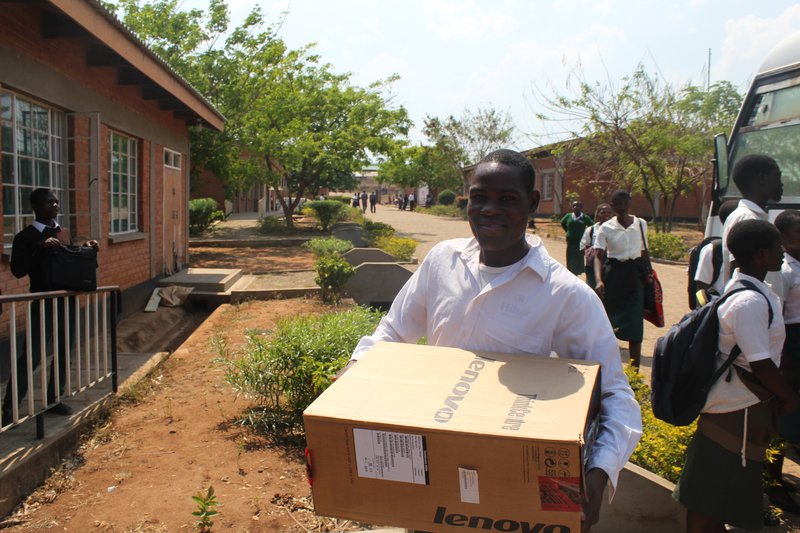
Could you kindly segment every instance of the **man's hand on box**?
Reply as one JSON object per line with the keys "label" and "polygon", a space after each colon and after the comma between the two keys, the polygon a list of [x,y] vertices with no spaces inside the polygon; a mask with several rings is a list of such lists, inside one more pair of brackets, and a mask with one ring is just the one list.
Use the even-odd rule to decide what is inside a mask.
{"label": "man's hand on box", "polygon": [[95,251],[99,251],[99,242],[96,240],[90,240],[85,242],[83,246],[90,247],[94,249]]}
{"label": "man's hand on box", "polygon": [[608,482],[608,476],[606,472],[599,468],[593,468],[586,473],[586,491],[582,514],[582,533],[589,533],[593,525],[598,521],[605,488]]}
{"label": "man's hand on box", "polygon": [[332,379],[332,381],[336,381],[339,378],[350,368],[354,365],[355,365],[357,361],[352,359],[348,361],[348,362],[343,368],[336,373]]}

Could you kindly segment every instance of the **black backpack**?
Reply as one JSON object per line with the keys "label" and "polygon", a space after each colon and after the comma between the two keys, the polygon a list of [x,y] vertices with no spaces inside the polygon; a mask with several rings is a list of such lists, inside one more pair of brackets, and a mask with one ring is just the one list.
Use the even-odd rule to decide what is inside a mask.
{"label": "black backpack", "polygon": [[689,425],[698,417],[705,404],[711,386],[729,369],[733,362],[742,352],[736,345],[722,366],[715,370],[718,351],[719,323],[717,308],[733,294],[746,290],[754,290],[767,299],[770,325],[773,319],[773,312],[768,299],[754,284],[746,280],[739,280],[743,287],[729,291],[722,296],[688,313],[663,336],[656,341],[653,357],[651,380],[651,402],[654,415],[659,419],[677,426]]}
{"label": "black backpack", "polygon": [[711,243],[713,247],[712,252],[713,275],[711,285],[717,280],[721,273],[722,264],[723,260],[722,255],[722,241],[721,237],[712,236],[706,238],[696,246],[690,249],[689,254],[688,279],[688,286],[687,284],[689,308],[695,310],[698,306],[698,302],[696,296],[698,290],[695,279],[695,275],[697,270],[701,251],[707,244]]}

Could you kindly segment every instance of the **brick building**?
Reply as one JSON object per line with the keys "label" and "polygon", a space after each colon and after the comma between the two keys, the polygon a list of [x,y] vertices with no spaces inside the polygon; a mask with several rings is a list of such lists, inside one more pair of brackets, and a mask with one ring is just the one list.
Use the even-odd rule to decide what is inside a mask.
{"label": "brick building", "polygon": [[0,141],[2,161],[2,195],[3,259],[0,269],[0,289],[3,294],[27,292],[27,279],[15,279],[8,266],[12,237],[34,219],[27,197],[35,187],[50,187],[62,201],[60,223],[70,229],[76,241],[92,238],[100,242],[98,281],[100,285],[120,285],[126,309],[140,309],[158,278],[186,267],[188,259],[189,127],[196,125],[222,130],[224,118],[194,89],[145,46],[96,0],[44,0],[27,2],[3,2],[0,11]]}

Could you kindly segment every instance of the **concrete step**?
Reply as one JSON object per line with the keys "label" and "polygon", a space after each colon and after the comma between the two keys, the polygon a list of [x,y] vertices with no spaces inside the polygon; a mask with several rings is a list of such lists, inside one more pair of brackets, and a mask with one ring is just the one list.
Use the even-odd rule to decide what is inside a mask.
{"label": "concrete step", "polygon": [[157,284],[163,287],[173,285],[188,287],[193,287],[195,291],[219,293],[228,291],[241,277],[242,273],[241,269],[194,268],[189,268],[161,280]]}

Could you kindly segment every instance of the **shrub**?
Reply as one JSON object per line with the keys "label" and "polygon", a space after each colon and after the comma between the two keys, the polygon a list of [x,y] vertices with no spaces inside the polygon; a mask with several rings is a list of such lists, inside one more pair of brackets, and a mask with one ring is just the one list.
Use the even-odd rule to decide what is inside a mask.
{"label": "shrub", "polygon": [[453,190],[445,189],[439,193],[438,198],[438,202],[442,205],[448,206],[453,204],[456,199],[456,194]]}
{"label": "shrub", "polygon": [[323,231],[327,231],[330,225],[338,221],[343,217],[345,209],[345,205],[340,202],[332,200],[316,200],[305,203],[304,210],[308,209],[319,222]]}
{"label": "shrub", "polygon": [[426,214],[455,218],[465,218],[465,211],[462,209],[454,205],[435,205],[429,208],[420,208],[419,211]]}
{"label": "shrub", "polygon": [[366,219],[363,212],[362,212],[361,208],[351,207],[344,209],[344,214],[341,220],[351,222],[362,225],[365,223]]}
{"label": "shrub", "polygon": [[200,233],[206,230],[209,226],[211,222],[213,213],[218,210],[218,204],[213,198],[190,199],[189,206],[189,225],[191,233]]}
{"label": "shrub", "polygon": [[220,221],[224,221],[226,217],[224,211],[220,210],[216,210],[211,214],[210,221],[213,222]]}
{"label": "shrub", "polygon": [[414,239],[401,237],[393,237],[382,237],[378,239],[375,244],[377,247],[385,251],[400,261],[410,261],[415,251],[418,244]]}
{"label": "shrub", "polygon": [[370,246],[374,246],[378,239],[385,237],[392,237],[395,233],[395,229],[390,225],[385,223],[372,221],[367,219],[364,223],[364,228],[368,234],[366,239]]}
{"label": "shrub", "polygon": [[349,251],[354,245],[349,241],[333,237],[328,238],[319,238],[313,239],[305,243],[304,246],[312,251],[317,257],[321,257],[329,255],[337,255]]}
{"label": "shrub", "polygon": [[647,237],[649,253],[652,258],[672,260],[679,260],[684,257],[688,249],[683,238],[678,235],[667,233],[656,233],[648,231]]}
{"label": "shrub", "polygon": [[282,219],[276,216],[266,216],[259,220],[259,232],[265,234],[270,234],[279,233],[283,232],[286,228],[285,223]]}
{"label": "shrub", "polygon": [[459,209],[465,210],[467,208],[468,202],[468,197],[464,196],[458,196],[456,199],[456,205],[457,205]]}
{"label": "shrub", "polygon": [[314,270],[316,274],[315,278],[315,282],[322,290],[322,301],[330,303],[337,303],[340,301],[342,289],[347,282],[355,273],[354,267],[348,263],[345,259],[338,255],[328,255],[320,256],[315,263]]}
{"label": "shrub", "polygon": [[225,380],[238,392],[253,400],[257,407],[249,411],[245,420],[280,436],[286,436],[302,429],[302,411],[331,383],[331,379],[347,362],[360,338],[373,332],[381,316],[379,312],[359,307],[351,310],[315,316],[303,316],[281,320],[269,338],[256,331],[248,331],[246,345],[237,357],[223,360],[227,367]]}
{"label": "shrub", "polygon": [[677,482],[684,464],[686,450],[696,428],[696,423],[683,427],[677,427],[657,419],[653,416],[650,400],[650,389],[646,384],[642,375],[637,372],[632,366],[627,366],[625,370],[637,401],[641,407],[643,430],[642,438],[630,459],[631,462],[672,482]]}

